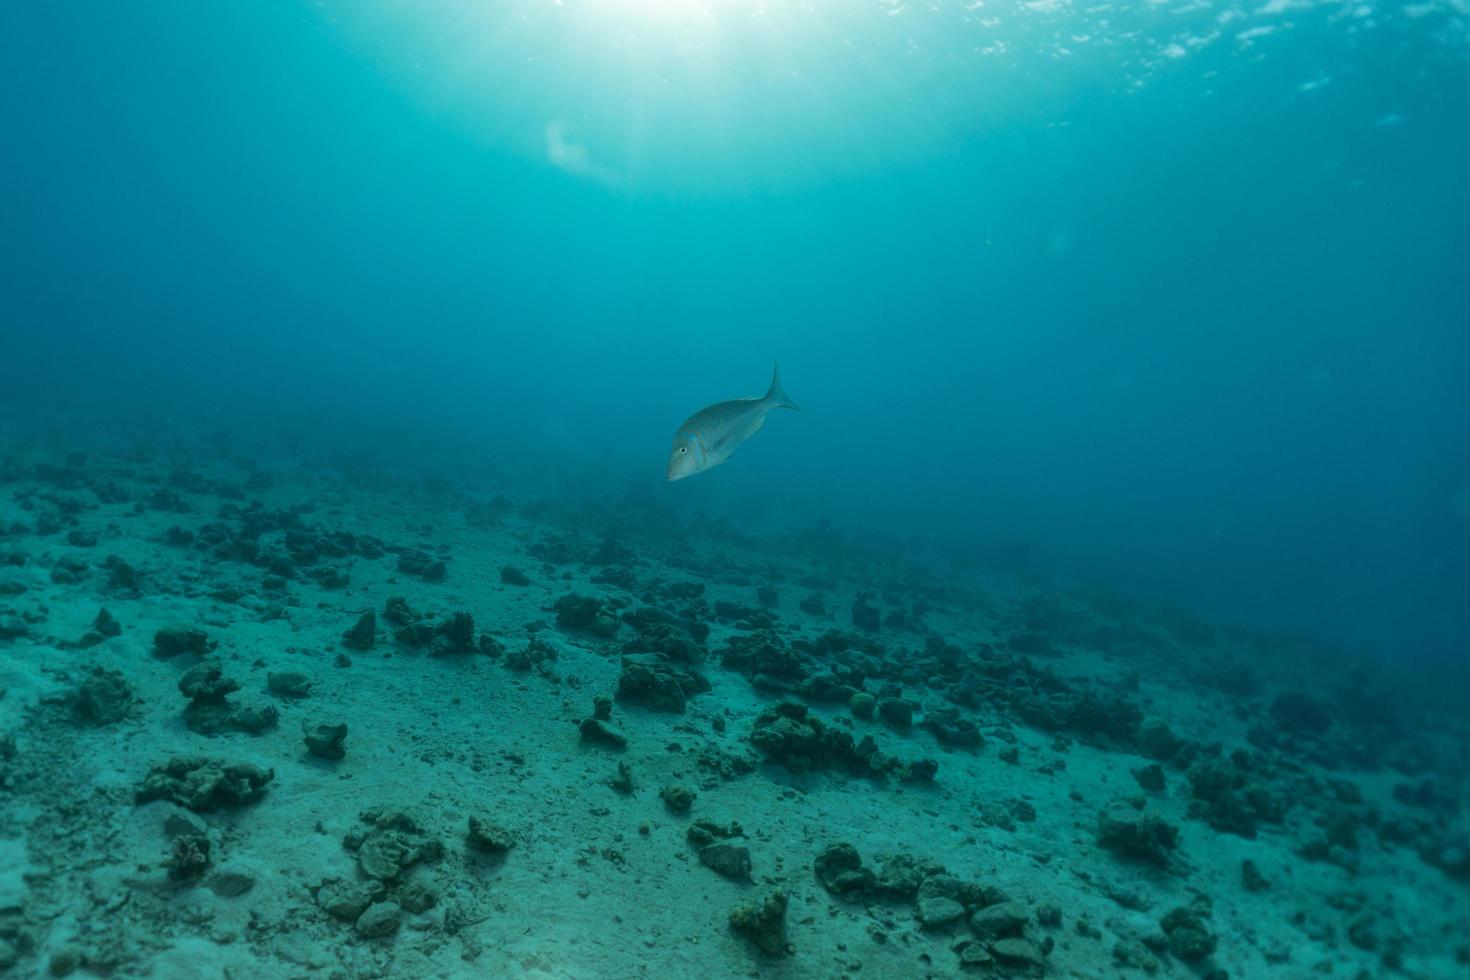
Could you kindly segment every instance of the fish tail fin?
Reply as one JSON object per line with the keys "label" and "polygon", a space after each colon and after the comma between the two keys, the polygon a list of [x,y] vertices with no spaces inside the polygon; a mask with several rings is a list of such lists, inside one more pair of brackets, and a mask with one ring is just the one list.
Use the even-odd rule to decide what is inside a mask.
{"label": "fish tail fin", "polygon": [[769,389],[765,397],[766,401],[772,403],[773,407],[780,407],[800,411],[800,407],[787,395],[781,383],[778,366],[773,366],[773,378]]}

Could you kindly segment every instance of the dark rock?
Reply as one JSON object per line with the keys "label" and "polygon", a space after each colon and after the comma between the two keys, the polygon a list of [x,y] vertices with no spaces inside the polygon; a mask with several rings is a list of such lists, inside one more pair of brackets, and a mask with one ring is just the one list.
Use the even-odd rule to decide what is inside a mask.
{"label": "dark rock", "polygon": [[898,698],[887,698],[877,701],[877,713],[881,720],[896,728],[905,729],[911,726],[913,718],[917,705],[913,702]]}
{"label": "dark rock", "polygon": [[476,651],[474,619],[469,612],[457,612],[434,628],[430,651],[431,655],[437,656],[470,654]]}
{"label": "dark rock", "polygon": [[984,740],[975,722],[968,718],[962,717],[955,707],[945,707],[926,712],[922,726],[933,734],[939,742],[947,746],[966,748],[978,748],[984,744]]}
{"label": "dark rock", "polygon": [[699,848],[698,855],[701,862],[724,877],[747,882],[751,876],[751,860],[748,848],[728,842],[718,842]]}
{"label": "dark rock", "polygon": [[304,673],[292,671],[285,672],[267,672],[267,687],[270,692],[279,696],[289,698],[300,698],[308,695],[313,685],[312,680]]}
{"label": "dark rock", "polygon": [[1241,866],[1242,878],[1242,884],[1249,891],[1257,893],[1270,888],[1270,883],[1251,859],[1244,859]]}
{"label": "dark rock", "polygon": [[589,631],[599,636],[610,637],[615,633],[619,622],[605,607],[604,601],[599,598],[570,593],[559,598],[555,604],[557,623],[561,628],[578,631]]}
{"label": "dark rock", "polygon": [[850,708],[854,716],[864,720],[870,720],[874,717],[876,708],[876,699],[872,694],[860,691],[852,696],[849,702]]}
{"label": "dark rock", "polygon": [[444,581],[447,576],[447,566],[445,561],[433,557],[421,551],[410,549],[401,554],[397,567],[399,571],[416,577],[428,583],[436,583]]}
{"label": "dark rock", "polygon": [[852,845],[845,843],[837,843],[824,848],[817,856],[814,862],[814,870],[818,880],[827,891],[840,896],[862,895],[874,885],[874,873],[863,867],[860,855]]}
{"label": "dark rock", "polygon": [[943,896],[929,896],[916,903],[916,916],[923,928],[929,929],[947,926],[963,918],[966,913],[965,907],[955,899]]}
{"label": "dark rock", "polygon": [[190,669],[179,679],[177,686],[179,691],[193,702],[200,703],[223,703],[229,695],[240,688],[238,682],[225,678],[222,673],[222,666],[216,661],[210,660],[201,662]]}
{"label": "dark rock", "polygon": [[1006,901],[980,909],[970,917],[970,926],[978,935],[994,939],[1006,937],[1020,936],[1030,919],[1030,912],[1022,903],[1013,901]]}
{"label": "dark rock", "polygon": [[75,704],[77,714],[88,723],[99,726],[115,723],[129,717],[139,700],[121,672],[103,667],[96,667],[80,687]]}
{"label": "dark rock", "polygon": [[1003,938],[991,943],[988,950],[997,962],[1013,970],[1020,970],[1036,975],[1044,970],[1045,960],[1039,948],[1028,940],[1020,938]]}
{"label": "dark rock", "polygon": [[181,882],[194,882],[200,880],[211,865],[211,842],[206,835],[183,835],[174,839],[169,858],[165,861],[170,879]]}
{"label": "dark rock", "polygon": [[676,813],[687,813],[692,806],[697,795],[694,791],[680,784],[671,784],[661,791],[661,797],[670,811]]}
{"label": "dark rock", "polygon": [[223,898],[236,898],[249,892],[256,885],[256,878],[242,871],[220,870],[211,876],[207,884],[211,891]]}
{"label": "dark rock", "polygon": [[418,879],[405,883],[398,891],[398,900],[403,910],[413,914],[422,914],[435,906],[438,901],[438,893],[430,884]]}
{"label": "dark rock", "polygon": [[1161,765],[1156,762],[1132,769],[1132,774],[1140,787],[1147,791],[1157,793],[1163,792],[1166,787],[1165,774]]}
{"label": "dark rock", "polygon": [[503,566],[500,572],[500,579],[502,583],[517,586],[528,586],[530,581],[526,574],[518,568],[513,566]]}
{"label": "dark rock", "polygon": [[317,889],[316,898],[319,907],[335,918],[349,922],[355,922],[369,906],[383,898],[387,891],[382,881],[372,879],[356,879],[358,880],[325,882]]}
{"label": "dark rock", "polygon": [[585,741],[604,744],[619,748],[627,747],[628,737],[621,730],[602,720],[594,717],[583,720],[579,726],[581,738]]}
{"label": "dark rock", "polygon": [[156,632],[153,640],[154,652],[158,657],[169,658],[182,654],[204,655],[214,647],[203,630],[176,627],[163,629]]}
{"label": "dark rock", "polygon": [[1022,631],[1012,634],[1007,641],[1007,646],[1014,652],[1025,654],[1043,656],[1050,656],[1057,653],[1049,637],[1044,633],[1037,631]]}
{"label": "dark rock", "polygon": [[337,724],[318,724],[305,732],[304,740],[310,754],[317,757],[335,761],[345,757],[345,739],[348,733],[348,726],[344,723]]}
{"label": "dark rock", "polygon": [[100,635],[107,638],[114,638],[120,635],[122,631],[122,627],[107,609],[102,608],[94,620],[92,628]]}
{"label": "dark rock", "polygon": [[510,832],[495,823],[476,816],[470,816],[468,826],[468,831],[465,842],[469,848],[484,853],[503,853],[514,847],[514,839]]}
{"label": "dark rock", "polygon": [[788,899],[785,891],[777,890],[758,903],[738,906],[729,913],[729,921],[732,931],[750,941],[758,950],[769,956],[785,955],[789,950],[785,924]]}
{"label": "dark rock", "polygon": [[687,699],[710,689],[708,681],[694,672],[675,668],[665,655],[651,654],[622,655],[617,695],[618,699],[636,702],[654,710],[676,713],[683,713]]}
{"label": "dark rock", "polygon": [[199,813],[211,812],[224,807],[246,805],[259,800],[274,777],[274,770],[264,770],[247,763],[230,763],[202,757],[180,756],[150,770],[137,791],[136,798],[141,803],[162,799],[171,801]]}
{"label": "dark rock", "polygon": [[1168,939],[1171,954],[1187,963],[1201,960],[1213,954],[1217,944],[1216,936],[1208,930],[1200,914],[1189,908],[1180,907],[1169,912],[1161,921],[1161,926]]}
{"label": "dark rock", "polygon": [[1139,749],[1144,755],[1157,760],[1165,761],[1171,758],[1179,749],[1180,741],[1166,722],[1157,718],[1148,718],[1139,723],[1136,734],[1136,743]]}
{"label": "dark rock", "polygon": [[359,916],[354,925],[355,932],[366,938],[382,938],[394,934],[400,926],[401,907],[394,901],[380,901],[371,905]]}
{"label": "dark rock", "polygon": [[376,637],[376,614],[371,608],[362,613],[354,625],[343,634],[343,644],[349,648],[360,651],[370,650],[374,645]]}
{"label": "dark rock", "polygon": [[1169,866],[1170,856],[1178,843],[1178,829],[1157,815],[1140,810],[1125,802],[1115,802],[1102,810],[1099,817],[1097,840],[1100,845],[1123,857],[1165,867]]}

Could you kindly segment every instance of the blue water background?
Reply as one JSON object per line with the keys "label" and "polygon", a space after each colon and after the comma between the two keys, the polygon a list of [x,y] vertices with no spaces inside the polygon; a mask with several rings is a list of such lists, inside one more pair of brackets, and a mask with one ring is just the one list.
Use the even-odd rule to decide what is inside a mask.
{"label": "blue water background", "polygon": [[[7,12],[0,36],[2,411],[25,424],[124,423],[163,437],[231,431],[281,445],[284,466],[311,443],[359,448],[398,473],[483,460],[509,479],[771,527],[829,518],[839,530],[875,528],[900,540],[1172,599],[1224,620],[1291,628],[1404,663],[1464,656],[1470,608],[1470,37],[1462,4],[992,4],[572,2],[24,4]],[[763,392],[775,358],[803,415],[782,413],[727,467],[672,486],[661,481],[669,439],[686,414],[716,399]]]}

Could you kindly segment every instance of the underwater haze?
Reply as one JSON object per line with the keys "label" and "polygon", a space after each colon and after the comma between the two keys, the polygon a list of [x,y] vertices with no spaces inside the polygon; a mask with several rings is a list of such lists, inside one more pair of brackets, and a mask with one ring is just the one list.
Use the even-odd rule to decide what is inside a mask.
{"label": "underwater haze", "polygon": [[[710,976],[987,975],[1456,975],[1470,963],[1466,700],[1470,549],[1470,3],[1370,0],[417,0],[18,5],[0,29],[0,557],[1,700],[0,849],[37,875],[0,874],[0,968],[164,976],[669,976],[692,941]],[[766,392],[774,363],[797,410],[772,412],[729,461],[673,482],[665,478],[679,425],[707,405]],[[82,759],[105,760],[74,789],[127,844],[111,878],[41,834],[52,777]],[[934,853],[878,856],[934,834]],[[885,870],[863,879],[838,842]],[[176,759],[213,759],[214,784]],[[129,892],[130,923],[104,896]]]}

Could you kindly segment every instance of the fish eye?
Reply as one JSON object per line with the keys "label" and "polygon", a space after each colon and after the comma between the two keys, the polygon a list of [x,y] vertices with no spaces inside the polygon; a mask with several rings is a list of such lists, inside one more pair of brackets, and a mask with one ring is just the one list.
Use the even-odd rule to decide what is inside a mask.
{"label": "fish eye", "polygon": [[689,452],[687,447],[681,447],[680,446],[679,451],[681,454]]}

